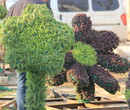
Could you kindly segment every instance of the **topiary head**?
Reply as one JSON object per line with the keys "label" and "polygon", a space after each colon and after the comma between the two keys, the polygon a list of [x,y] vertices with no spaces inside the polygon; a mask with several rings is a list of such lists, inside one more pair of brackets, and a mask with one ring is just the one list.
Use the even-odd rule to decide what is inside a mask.
{"label": "topiary head", "polygon": [[72,25],[75,31],[89,30],[91,30],[92,26],[92,23],[89,16],[88,18],[86,15],[87,14],[79,13],[77,14],[76,14],[72,20]]}
{"label": "topiary head", "polygon": [[4,6],[0,5],[0,18],[1,20],[5,18],[7,14],[7,10]]}
{"label": "topiary head", "polygon": [[50,74],[55,73],[59,73],[63,67],[65,54],[70,48],[73,44],[74,42],[74,38],[73,29],[71,28],[66,24],[61,23],[56,21],[53,16],[51,11],[45,6],[47,5],[28,5],[26,9],[24,11],[23,15],[19,17],[14,17],[5,19],[2,25],[1,33],[2,39],[6,49],[6,54],[5,59],[6,63],[10,64],[12,67],[20,71],[24,71],[35,72],[35,73],[39,72],[50,73]]}

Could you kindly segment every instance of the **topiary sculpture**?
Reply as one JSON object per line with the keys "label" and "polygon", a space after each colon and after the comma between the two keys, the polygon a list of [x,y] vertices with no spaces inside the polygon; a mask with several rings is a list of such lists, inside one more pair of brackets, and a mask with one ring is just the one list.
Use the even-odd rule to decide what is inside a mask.
{"label": "topiary sculpture", "polygon": [[[84,14],[80,13],[75,16],[72,20],[72,25],[74,29],[75,33],[75,42],[81,42],[87,45],[91,45],[96,50],[97,56],[97,63],[95,66],[94,63],[91,66],[91,60],[89,59],[95,58],[90,56],[89,57],[89,53],[95,53],[91,51],[93,50],[91,49],[86,48],[88,56],[83,57],[82,53],[79,57],[79,54],[75,56],[75,53],[78,53],[81,49],[81,51],[85,51],[84,48],[80,47],[79,50],[73,49],[69,52],[66,54],[64,68],[66,68],[65,73],[66,71],[67,80],[75,86],[76,86],[77,98],[82,101],[85,102],[89,102],[90,100],[94,100],[95,93],[95,89],[94,84],[95,83],[106,90],[107,91],[112,94],[114,94],[120,89],[119,85],[117,81],[109,72],[120,73],[125,73],[129,68],[129,64],[127,60],[122,58],[118,55],[114,54],[113,50],[117,47],[119,43],[119,39],[117,35],[115,33],[111,32],[105,32],[101,33],[97,31],[92,29],[92,23],[90,19],[90,17],[88,17]],[[81,63],[80,58],[84,59],[83,63],[82,61]],[[86,61],[89,60],[90,62]]]}
{"label": "topiary sculpture", "polygon": [[126,90],[125,95],[126,101],[128,105],[128,106],[130,110],[130,73],[129,71],[128,77],[126,83]]}
{"label": "topiary sculpture", "polygon": [[0,18],[1,20],[5,18],[7,14],[7,10],[4,6],[0,5]]}
{"label": "topiary sculpture", "polygon": [[45,6],[47,5],[28,5],[26,9],[24,11],[22,16],[18,17],[14,17],[8,18],[4,20],[1,26],[1,38],[6,50],[5,53],[5,62],[9,64],[15,69],[22,72],[26,72],[27,82],[26,81],[26,86],[28,87],[26,92],[26,106],[27,110],[45,110],[45,96],[46,98],[45,90],[46,92],[45,79],[46,75],[52,75],[60,72],[64,64],[64,59],[66,52],[70,50],[70,47],[72,47],[74,43],[74,33],[72,28],[71,28],[66,24],[61,23],[56,21],[53,17],[52,12]]}

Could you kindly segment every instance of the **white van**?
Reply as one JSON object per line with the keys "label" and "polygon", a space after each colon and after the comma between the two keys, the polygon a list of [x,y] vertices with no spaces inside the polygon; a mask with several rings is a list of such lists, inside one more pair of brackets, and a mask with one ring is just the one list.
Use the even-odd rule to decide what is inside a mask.
{"label": "white van", "polygon": [[51,2],[51,7],[53,11],[54,15],[54,16],[58,21],[62,22],[67,23],[71,26],[71,21],[75,14],[80,13],[86,13],[87,16],[90,16],[93,24],[93,27],[94,29],[102,32],[103,31],[112,31],[116,33],[119,37],[121,42],[122,41],[126,41],[127,39],[127,30],[126,17],[125,10],[123,6],[123,1],[121,0],[50,0]]}
{"label": "white van", "polygon": [[[127,34],[126,17],[125,10],[123,6],[123,0],[50,0],[51,8],[54,14],[55,19],[61,22],[68,23],[71,27],[71,22],[73,17],[78,13],[86,13],[87,16],[90,16],[93,24],[93,27],[94,29],[102,32],[107,31],[112,31],[116,33],[119,37],[121,42],[122,41],[126,41],[127,39]],[[10,4],[11,1],[13,2],[13,3],[19,0],[7,0],[6,1],[6,5],[8,9]]]}

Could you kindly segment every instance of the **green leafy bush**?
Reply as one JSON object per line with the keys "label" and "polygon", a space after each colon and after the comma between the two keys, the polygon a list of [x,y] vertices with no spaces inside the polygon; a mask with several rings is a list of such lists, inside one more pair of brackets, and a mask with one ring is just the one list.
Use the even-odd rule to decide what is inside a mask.
{"label": "green leafy bush", "polygon": [[1,20],[6,17],[7,13],[7,10],[4,6],[0,5],[0,18]]}
{"label": "green leafy bush", "polygon": [[74,34],[73,29],[66,24],[61,23],[56,21],[53,16],[52,12],[45,6],[47,5],[28,5],[26,9],[24,11],[22,16],[18,17],[14,17],[5,19],[2,24],[1,32],[2,42],[4,45],[6,50],[5,55],[5,59],[6,63],[10,64],[13,68],[18,70],[19,71],[26,72],[27,74],[27,80],[26,84],[28,88],[26,92],[26,106],[27,110],[45,110],[44,102],[46,97],[45,91],[46,91],[45,81],[46,75],[53,75],[56,73],[60,73],[62,68],[64,64],[64,59],[66,52],[70,50],[74,43]]}
{"label": "green leafy bush", "polygon": [[93,65],[97,63],[96,59],[97,61],[96,53],[95,49],[89,45],[84,44],[81,42],[77,42],[74,47],[73,51],[72,52],[74,58],[79,62],[84,65],[92,66]]}
{"label": "green leafy bush", "polygon": [[61,23],[56,21],[53,17],[52,12],[43,6],[41,5],[29,5],[25,10],[22,17],[17,17],[9,18],[5,20],[4,19],[2,31],[3,41],[4,44],[6,49],[6,55],[5,59],[6,63],[10,64],[12,67],[20,71],[43,72],[49,74],[55,73],[59,73],[63,66],[64,62],[64,58],[65,54],[70,48],[73,44],[74,43],[73,38],[73,30],[66,24]]}

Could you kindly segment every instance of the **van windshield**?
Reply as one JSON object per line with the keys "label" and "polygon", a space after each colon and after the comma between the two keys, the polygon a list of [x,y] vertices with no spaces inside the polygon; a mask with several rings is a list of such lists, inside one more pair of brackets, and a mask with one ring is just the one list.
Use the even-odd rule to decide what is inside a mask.
{"label": "van windshield", "polygon": [[94,11],[109,11],[116,10],[119,6],[118,0],[92,0],[92,7]]}
{"label": "van windshield", "polygon": [[88,0],[58,0],[58,8],[60,12],[79,12],[88,11]]}

